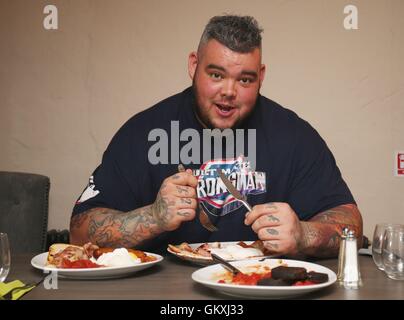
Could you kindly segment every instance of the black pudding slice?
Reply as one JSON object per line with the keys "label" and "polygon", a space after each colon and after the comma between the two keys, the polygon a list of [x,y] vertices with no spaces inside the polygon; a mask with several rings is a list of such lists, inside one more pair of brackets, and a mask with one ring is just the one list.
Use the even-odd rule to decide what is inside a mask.
{"label": "black pudding slice", "polygon": [[328,279],[328,274],[311,271],[312,272],[308,272],[308,275],[307,280],[311,281],[315,283],[323,283],[328,282],[329,278]]}
{"label": "black pudding slice", "polygon": [[294,282],[295,281],[281,279],[265,278],[264,279],[260,279],[257,283],[257,285],[262,286],[289,286],[293,284]]}
{"label": "black pudding slice", "polygon": [[271,270],[271,274],[273,279],[293,280],[294,281],[303,281],[307,279],[307,272],[305,268],[299,267],[293,267],[279,266]]}

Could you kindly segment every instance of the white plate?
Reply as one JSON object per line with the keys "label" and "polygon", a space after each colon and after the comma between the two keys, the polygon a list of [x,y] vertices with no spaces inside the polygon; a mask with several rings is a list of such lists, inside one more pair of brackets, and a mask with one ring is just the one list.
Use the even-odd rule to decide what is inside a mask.
{"label": "white plate", "polygon": [[[211,257],[206,257],[198,255],[191,256],[183,254],[184,253],[177,253],[173,251],[169,248],[166,248],[168,252],[183,260],[188,261],[195,264],[204,266],[211,265],[215,263]],[[241,241],[234,241],[235,242],[209,242],[206,244],[210,245],[220,243],[221,247],[221,248],[225,248],[227,246],[231,245],[235,245]],[[195,243],[193,244],[189,244],[189,245],[193,250],[206,243]],[[250,244],[254,242],[252,241],[242,241],[243,242],[247,244]],[[233,261],[235,260],[231,260],[225,259],[228,261]],[[252,258],[248,258],[246,259],[250,259]]]}
{"label": "white plate", "polygon": [[329,279],[328,282],[314,285],[296,286],[270,286],[242,285],[219,283],[216,281],[220,280],[220,276],[226,273],[225,269],[219,264],[208,266],[198,270],[192,274],[192,279],[197,282],[226,294],[246,298],[271,299],[275,299],[288,298],[304,294],[327,287],[336,282],[337,278],[335,273],[331,270],[323,266],[316,264],[302,261],[282,259],[269,259],[259,263],[259,259],[250,259],[247,260],[232,262],[233,265],[239,267],[243,272],[243,267],[254,266],[258,265],[262,266],[264,265],[268,266],[272,269],[282,264],[286,264],[291,267],[304,267],[308,272],[311,271],[319,272],[328,274]]}
{"label": "white plate", "polygon": [[159,255],[146,252],[144,252],[148,255],[153,256],[158,260],[137,264],[139,265],[120,267],[109,267],[91,268],[87,268],[65,269],[45,266],[47,260],[48,252],[44,252],[32,258],[31,263],[32,267],[45,271],[56,271],[59,278],[60,277],[74,279],[103,279],[123,277],[127,276],[133,273],[150,267],[162,261],[163,257]]}

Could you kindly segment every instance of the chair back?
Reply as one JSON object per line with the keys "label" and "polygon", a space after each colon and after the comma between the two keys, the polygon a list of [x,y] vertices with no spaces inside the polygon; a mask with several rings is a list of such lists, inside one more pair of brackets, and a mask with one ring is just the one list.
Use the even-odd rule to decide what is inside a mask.
{"label": "chair back", "polygon": [[7,232],[12,253],[36,253],[43,252],[46,247],[46,239],[48,219],[48,213],[50,182],[49,177],[37,174],[30,173],[10,172],[0,171],[0,232]]}

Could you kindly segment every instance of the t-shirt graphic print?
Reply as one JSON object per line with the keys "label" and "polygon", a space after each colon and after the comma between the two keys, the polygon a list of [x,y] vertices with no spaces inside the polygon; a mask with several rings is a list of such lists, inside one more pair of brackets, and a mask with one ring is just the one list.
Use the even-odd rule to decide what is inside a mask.
{"label": "t-shirt graphic print", "polygon": [[216,170],[221,170],[239,192],[247,197],[257,195],[266,192],[266,173],[262,172],[252,171],[248,162],[242,155],[235,159],[230,159],[212,160],[205,163],[198,169],[194,170],[193,173],[198,179],[197,196],[200,203],[206,212],[216,216],[224,216],[233,212],[244,205],[232,196],[220,178]]}

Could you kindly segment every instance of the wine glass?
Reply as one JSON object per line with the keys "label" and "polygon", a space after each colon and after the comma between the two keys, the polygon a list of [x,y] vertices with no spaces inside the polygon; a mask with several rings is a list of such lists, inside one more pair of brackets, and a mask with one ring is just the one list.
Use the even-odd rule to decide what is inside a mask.
{"label": "wine glass", "polygon": [[398,224],[384,223],[380,223],[375,226],[372,243],[372,255],[374,262],[376,265],[380,270],[384,270],[384,268],[382,260],[382,250],[383,236],[386,230],[386,229],[401,226]]}
{"label": "wine glass", "polygon": [[383,236],[382,247],[382,261],[384,268],[384,270],[389,278],[396,280],[404,280],[404,226],[395,226],[397,227],[387,228]]}
{"label": "wine glass", "polygon": [[11,263],[10,248],[7,234],[5,233],[0,233],[0,282],[4,282],[9,272]]}

